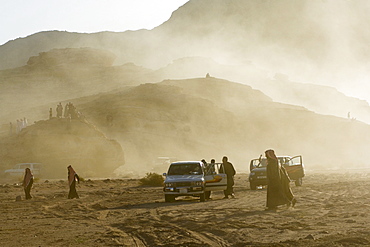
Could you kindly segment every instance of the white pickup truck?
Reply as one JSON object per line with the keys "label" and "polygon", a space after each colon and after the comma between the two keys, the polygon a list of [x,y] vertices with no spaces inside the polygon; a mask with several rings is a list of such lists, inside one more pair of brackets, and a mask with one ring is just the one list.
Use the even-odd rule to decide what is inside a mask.
{"label": "white pickup truck", "polygon": [[6,176],[19,177],[20,177],[24,176],[26,167],[27,168],[31,168],[30,169],[34,176],[35,174],[36,176],[40,175],[42,167],[42,164],[38,163],[18,163],[20,164],[16,164],[13,169],[9,169],[4,172]]}
{"label": "white pickup truck", "polygon": [[194,196],[199,197],[201,202],[204,202],[206,198],[208,198],[211,191],[226,190],[227,184],[227,177],[225,173],[220,173],[220,169],[221,163],[209,163],[206,167],[201,161],[181,161],[172,163],[169,167],[168,172],[163,174],[165,177],[163,192],[164,191],[165,202],[170,202],[175,201],[175,198],[179,196]]}

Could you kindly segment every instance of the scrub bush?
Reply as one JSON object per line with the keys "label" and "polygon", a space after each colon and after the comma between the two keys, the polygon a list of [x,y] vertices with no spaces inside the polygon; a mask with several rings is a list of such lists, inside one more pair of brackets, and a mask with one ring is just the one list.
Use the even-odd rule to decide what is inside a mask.
{"label": "scrub bush", "polygon": [[141,185],[150,186],[163,186],[163,182],[164,182],[163,176],[156,173],[146,173],[146,176],[142,178],[139,180]]}

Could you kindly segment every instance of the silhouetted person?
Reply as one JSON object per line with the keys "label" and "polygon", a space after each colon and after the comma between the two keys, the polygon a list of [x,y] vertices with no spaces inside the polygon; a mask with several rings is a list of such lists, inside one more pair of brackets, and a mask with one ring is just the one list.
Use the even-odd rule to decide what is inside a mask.
{"label": "silhouetted person", "polygon": [[202,159],[201,162],[203,163],[205,171],[208,167],[208,165],[206,161],[204,160],[206,159]]}
{"label": "silhouetted person", "polygon": [[80,183],[78,182],[80,181],[79,177],[70,164],[67,168],[68,170],[68,174],[69,190],[68,199],[70,199],[79,198],[79,197],[76,190],[76,182]]}
{"label": "silhouetted person", "polygon": [[69,116],[69,103],[66,103],[66,105],[64,111],[64,118],[68,118]]}
{"label": "silhouetted person", "polygon": [[216,163],[215,165],[215,159],[211,159],[211,162],[208,166],[208,170],[209,174],[215,174],[216,168],[215,167]]}
{"label": "silhouetted person", "polygon": [[234,176],[236,173],[236,172],[233,166],[229,161],[228,163],[228,159],[225,155],[222,160],[222,165],[221,163],[220,171],[221,173],[225,173],[227,176],[227,188],[228,189],[224,190],[224,199],[227,199],[229,195],[233,198],[235,198],[234,191],[233,192],[234,180]]}
{"label": "silhouetted person", "polygon": [[294,206],[296,202],[289,185],[290,181],[289,177],[285,169],[280,165],[276,156],[274,150],[270,149],[265,151],[265,155],[267,159],[267,197],[266,206],[268,210],[273,210],[277,209],[277,206],[282,205],[290,205]]}
{"label": "silhouetted person", "polygon": [[49,111],[49,119],[52,119],[52,108],[50,108]]}
{"label": "silhouetted person", "polygon": [[69,110],[69,114],[72,120],[73,119],[77,119],[78,117],[77,111],[75,105],[74,107],[73,103],[69,103],[68,110]]}
{"label": "silhouetted person", "polygon": [[57,118],[62,118],[63,112],[63,107],[61,103],[59,103],[56,108],[57,116]]}
{"label": "silhouetted person", "polygon": [[25,175],[23,181],[23,185],[25,193],[25,196],[26,200],[31,199],[32,197],[30,193],[33,183],[33,175],[30,169],[28,168],[26,168],[25,171]]}

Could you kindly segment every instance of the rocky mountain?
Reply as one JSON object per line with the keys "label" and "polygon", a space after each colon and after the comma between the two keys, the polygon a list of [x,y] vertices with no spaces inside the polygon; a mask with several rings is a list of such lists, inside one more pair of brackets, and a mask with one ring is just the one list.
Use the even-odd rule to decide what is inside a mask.
{"label": "rocky mountain", "polygon": [[174,61],[168,65],[154,72],[158,77],[165,78],[181,79],[199,77],[204,77],[206,72],[215,77],[219,78],[223,78],[245,84],[261,91],[275,101],[283,103],[301,106],[320,114],[329,115],[333,115],[345,118],[355,118],[370,124],[370,106],[368,102],[354,97],[347,96],[333,87],[320,85],[309,83],[301,83],[293,81],[286,75],[277,73],[272,74],[268,71],[259,68],[252,64],[238,65],[231,65],[221,64],[209,58],[195,57],[186,57]]}
{"label": "rocky mountain", "polygon": [[[357,121],[317,114],[302,107],[274,102],[259,91],[245,85],[215,78],[197,78],[184,80],[166,80],[160,83],[146,84],[99,95],[78,106],[88,119],[110,137],[118,140],[126,152],[126,168],[132,171],[148,171],[153,168],[153,158],[164,156],[187,160],[192,159],[198,160],[204,158],[208,160],[214,158],[219,161],[223,155],[228,155],[239,171],[247,171],[249,159],[257,157],[266,149],[272,147],[276,149],[277,153],[291,155],[302,154],[308,169],[323,169],[345,167],[350,164],[360,167],[366,166],[366,162],[361,158],[368,148],[366,140],[370,132],[370,126]],[[229,97],[232,91],[233,97]],[[110,116],[110,122],[106,116]]]}
{"label": "rocky mountain", "polygon": [[[331,85],[335,82],[327,80],[334,77],[338,80],[349,73],[358,80],[357,72],[363,73],[366,67],[370,34],[365,25],[370,22],[368,12],[369,2],[365,0],[355,1],[338,0],[318,1],[304,0],[300,1],[288,0],[271,1],[267,0],[191,0],[174,12],[169,20],[153,30],[128,31],[121,33],[104,32],[87,34],[53,31],[37,33],[25,38],[10,41],[0,47],[0,69],[19,67],[26,64],[29,57],[56,48],[69,48],[88,47],[110,51],[117,56],[116,65],[131,62],[141,66],[156,69],[166,65],[175,59],[191,56],[211,57],[220,62],[237,63],[252,62],[261,67],[290,75],[294,80],[303,78],[309,82],[311,77]],[[348,74],[345,79],[348,85]]]}
{"label": "rocky mountain", "polygon": [[[190,78],[204,76],[207,72],[216,77],[241,82],[263,91],[275,101],[300,105],[319,113],[346,117],[349,111],[353,117],[366,122],[370,119],[368,102],[348,98],[337,104],[339,98],[344,98],[340,93],[356,94],[369,101],[366,91],[370,90],[366,82],[370,79],[367,72],[368,62],[367,58],[370,35],[365,25],[370,21],[368,12],[369,2],[364,0],[356,1],[337,0],[319,1],[304,0],[300,1],[288,0],[271,1],[265,0],[191,0],[174,12],[170,19],[153,30],[128,31],[119,33],[107,32],[87,34],[56,31],[40,32],[27,37],[10,41],[0,47],[0,69],[17,68],[26,65],[30,57],[37,57],[53,49],[80,48],[88,47],[105,51],[116,57],[113,64],[114,70],[97,71],[94,77],[101,80],[118,82],[119,78],[111,78],[107,73],[115,73],[128,64],[158,70],[158,76],[142,82],[154,82],[170,78]],[[212,59],[222,66],[221,70],[208,70],[209,60],[187,68],[192,73],[186,73],[184,67],[178,68],[172,73],[163,70],[169,70],[173,61],[184,63],[183,58],[200,57]],[[77,84],[86,79],[71,73],[71,81]],[[271,82],[275,74],[285,74],[289,80],[278,80]],[[100,83],[95,89],[108,90],[105,83]],[[0,76],[0,85],[9,79]],[[286,97],[285,89],[290,89],[289,97]],[[327,88],[319,88],[317,84],[327,85]],[[308,83],[308,85],[301,85],[293,82]],[[41,82],[50,78],[41,78]],[[72,93],[71,98],[78,96]],[[62,93],[63,89],[56,89]]]}
{"label": "rocky mountain", "polygon": [[[88,48],[68,48],[64,49],[57,49],[41,53],[37,56],[31,57],[26,65],[22,67],[0,71],[0,110],[0,116],[4,123],[21,117],[25,117],[37,120],[48,116],[47,112],[50,106],[54,108],[58,102],[110,91],[125,86],[139,85],[140,83],[155,82],[170,78],[179,79],[203,77],[208,71],[211,77],[226,78],[249,85],[261,91],[275,101],[288,104],[302,106],[317,113],[345,117],[350,113],[350,118],[356,118],[361,121],[370,123],[370,107],[368,103],[352,97],[348,97],[331,87],[293,82],[287,76],[276,75],[272,78],[267,78],[268,72],[262,70],[251,64],[238,66],[221,64],[209,58],[193,57],[178,59],[158,70],[152,70],[130,63],[120,66],[113,66],[115,55],[110,52]],[[237,90],[228,89],[232,98],[234,93],[238,99]],[[43,110],[38,106],[45,105]]]}
{"label": "rocky mountain", "polygon": [[[302,154],[308,169],[322,169],[346,167],[350,164],[356,167],[363,167],[367,165],[362,158],[368,149],[367,141],[370,131],[369,125],[353,120],[318,114],[299,106],[275,102],[260,91],[246,85],[216,78],[207,77],[181,80],[167,80],[157,83],[147,83],[136,86],[122,87],[111,91],[88,96],[70,99],[91,125],[81,122],[72,123],[76,126],[76,131],[69,132],[66,119],[54,119],[46,121],[38,121],[25,129],[18,137],[2,137],[3,146],[1,160],[6,163],[28,161],[36,157],[46,163],[59,163],[61,168],[67,163],[84,165],[91,164],[92,169],[86,166],[80,167],[83,171],[98,172],[96,176],[112,170],[120,163],[116,159],[120,160],[119,144],[125,152],[125,166],[121,166],[118,170],[121,174],[133,173],[142,175],[146,172],[153,171],[160,173],[164,170],[153,170],[153,160],[159,157],[174,157],[180,160],[194,160],[214,158],[219,161],[223,155],[228,155],[238,170],[247,172],[249,160],[258,156],[267,148],[274,148],[278,154],[291,155]],[[113,143],[107,140],[117,140],[119,146]],[[41,111],[45,106],[34,107]]]}
{"label": "rocky mountain", "polygon": [[[27,145],[16,144],[14,153],[8,149],[3,155],[8,165],[8,156],[17,162],[16,151],[21,150],[21,157],[26,157],[23,150],[32,150],[32,142],[38,142],[38,136],[50,135],[38,131],[45,128],[39,120],[48,118],[49,108],[72,101],[91,123],[111,139],[116,139],[125,151],[128,170],[151,170],[151,160],[159,156],[177,157],[181,159],[220,159],[222,155],[230,156],[239,170],[246,170],[248,160],[257,156],[267,148],[275,148],[278,154],[302,154],[310,167],[345,167],[349,165],[365,166],[363,158],[368,148],[369,125],[354,119],[370,123],[370,107],[368,102],[347,96],[340,92],[344,88],[366,92],[368,45],[370,37],[364,25],[369,22],[368,1],[329,0],[325,1],[263,0],[191,0],[172,14],[169,20],[153,30],[128,31],[121,33],[106,32],[86,34],[53,31],[37,33],[25,38],[10,41],[0,47],[0,106],[1,132],[7,133],[9,121],[25,117],[36,123],[23,132]],[[76,133],[71,137],[74,149],[84,146],[86,139]],[[107,141],[103,137],[95,144],[100,147],[91,149],[96,151]],[[59,147],[49,151],[54,155]],[[85,155],[94,157],[91,151]],[[11,143],[16,140],[5,139]],[[40,142],[50,143],[45,139]],[[53,162],[48,158],[45,162]]]}
{"label": "rocky mountain", "polygon": [[[130,63],[119,66],[112,66],[115,56],[111,52],[89,48],[67,48],[63,49],[55,49],[48,52],[41,53],[37,56],[30,57],[26,65],[18,68],[5,70],[0,71],[0,116],[3,122],[13,121],[16,119],[26,117],[33,120],[38,120],[48,116],[48,110],[51,106],[55,111],[55,106],[61,101],[82,97],[112,90],[123,86],[136,85],[146,82],[156,80],[153,75],[147,76],[153,72],[149,69],[143,68]],[[39,106],[47,106],[40,113]]]}

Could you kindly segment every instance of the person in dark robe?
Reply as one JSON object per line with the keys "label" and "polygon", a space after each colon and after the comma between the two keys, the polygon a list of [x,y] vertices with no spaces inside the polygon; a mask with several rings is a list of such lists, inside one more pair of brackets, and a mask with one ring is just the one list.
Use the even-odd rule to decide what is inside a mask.
{"label": "person in dark robe", "polygon": [[25,190],[25,196],[26,200],[31,199],[32,197],[30,193],[33,183],[33,175],[29,167],[25,169],[25,174],[23,182],[24,192]]}
{"label": "person in dark robe", "polygon": [[76,190],[76,182],[78,182],[79,184],[80,179],[76,172],[75,171],[70,164],[67,168],[68,169],[68,173],[69,189],[68,199],[72,199],[76,198],[78,199],[79,197]]}
{"label": "person in dark robe", "polygon": [[222,163],[220,169],[220,173],[225,173],[227,177],[227,188],[228,189],[224,190],[224,199],[228,199],[230,195],[232,197],[230,198],[235,198],[235,195],[233,190],[234,182],[234,177],[236,173],[236,172],[232,164],[233,163],[228,162],[228,157],[224,156],[222,159]]}
{"label": "person in dark robe", "polygon": [[280,166],[281,172],[282,186],[283,192],[285,196],[288,200],[287,206],[291,206],[294,207],[297,201],[295,198],[290,186],[290,182],[291,182],[290,178],[284,166]]}
{"label": "person in dark robe", "polygon": [[59,103],[56,108],[57,116],[57,118],[62,118],[63,112],[63,107],[61,103]]}
{"label": "person in dark robe", "polygon": [[278,206],[283,205],[294,206],[296,201],[290,188],[290,179],[285,169],[280,165],[278,160],[275,154],[274,150],[270,149],[265,151],[265,155],[267,159],[267,199],[266,204],[267,210],[276,210]]}

